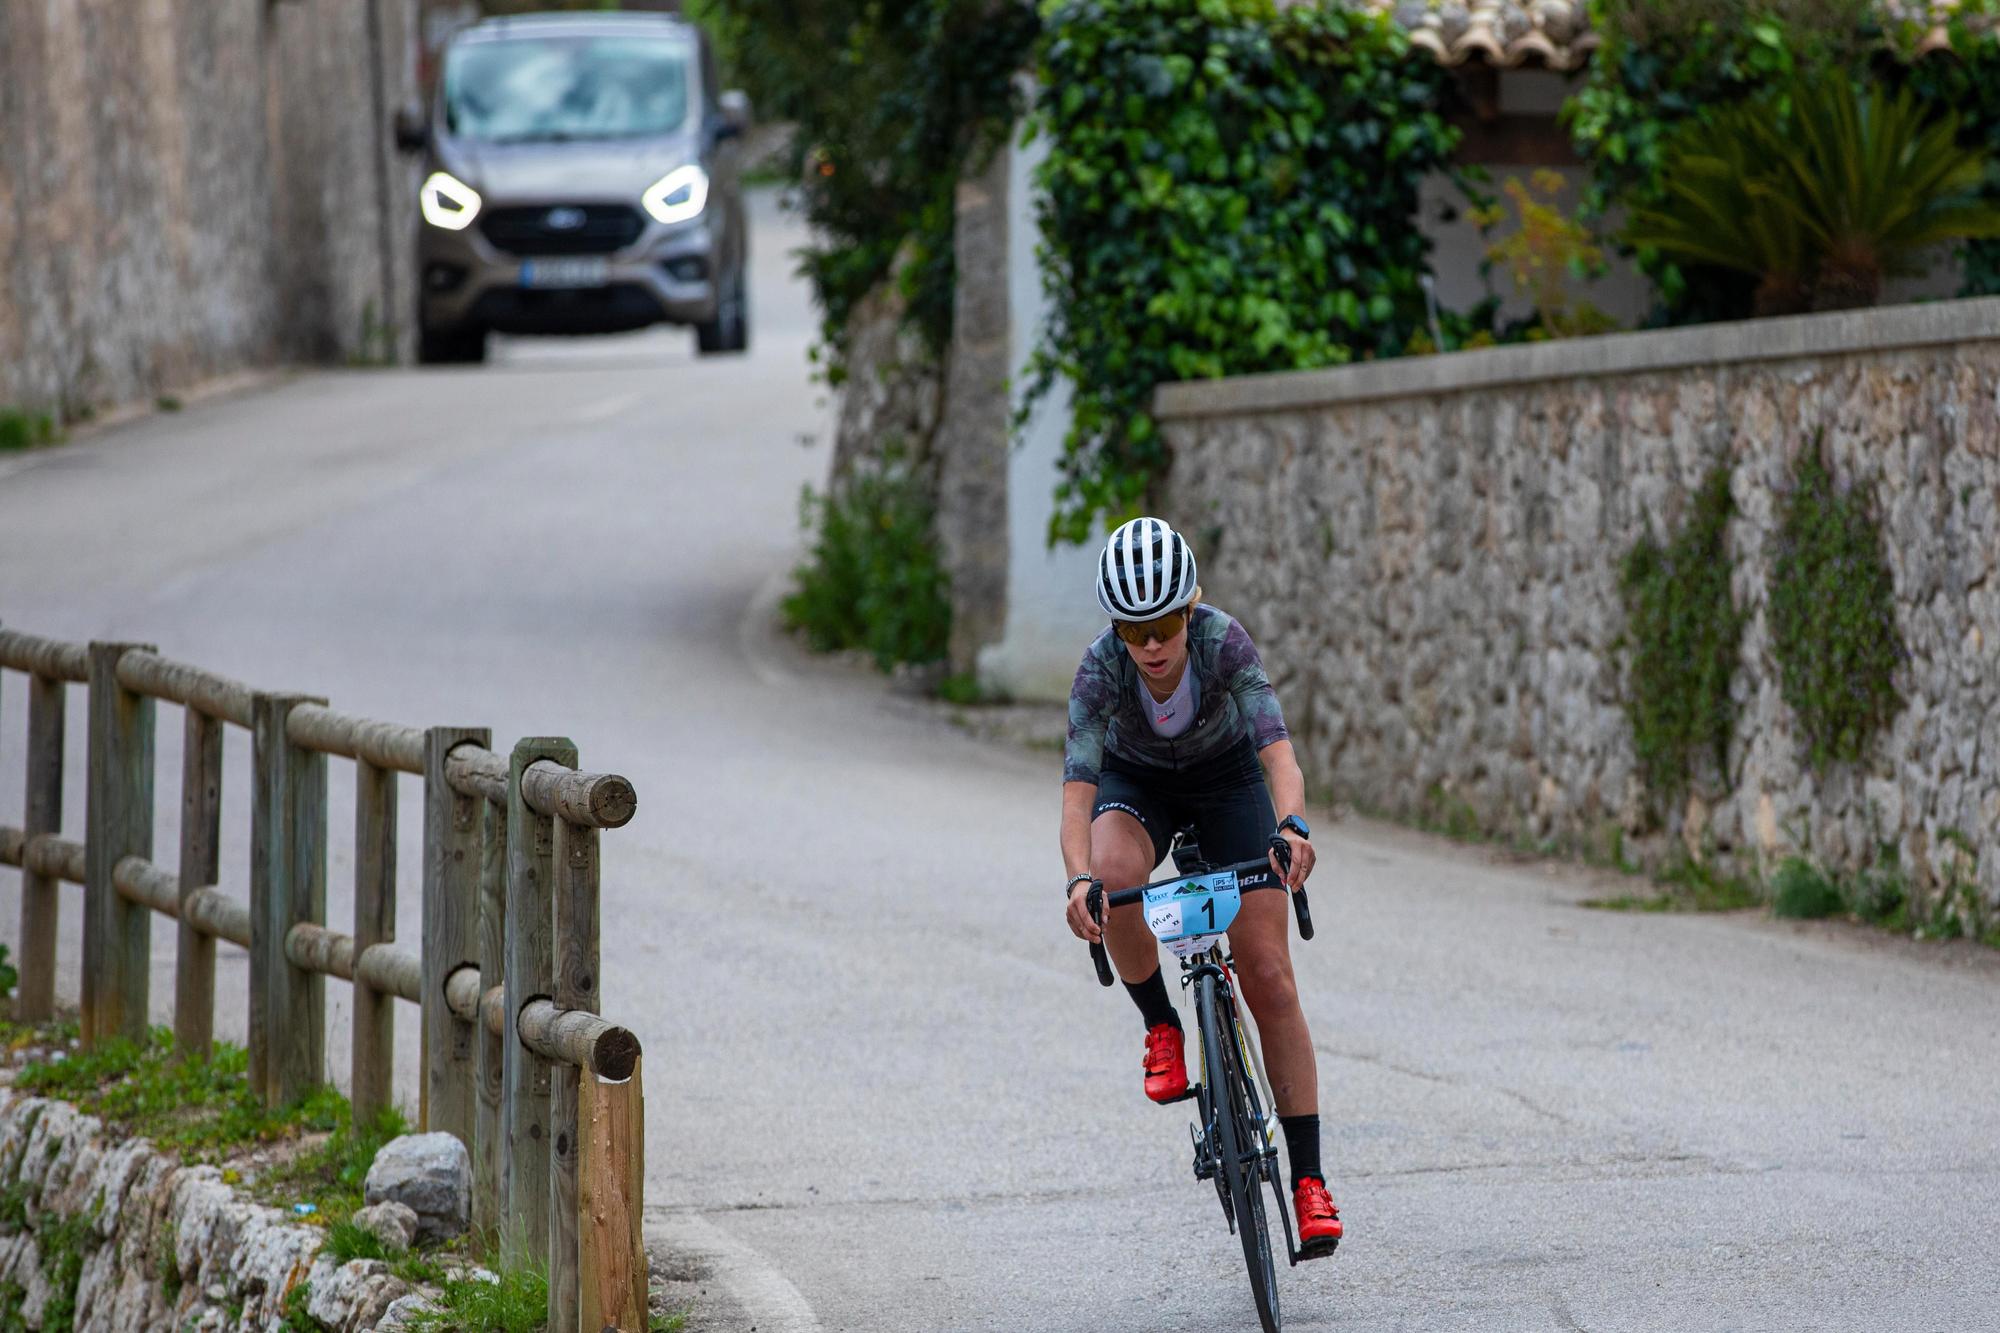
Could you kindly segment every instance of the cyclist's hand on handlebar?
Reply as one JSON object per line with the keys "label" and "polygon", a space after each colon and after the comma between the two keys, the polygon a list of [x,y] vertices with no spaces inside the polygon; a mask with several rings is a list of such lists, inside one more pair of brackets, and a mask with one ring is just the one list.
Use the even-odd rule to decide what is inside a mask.
{"label": "cyclist's hand on handlebar", "polygon": [[1270,863],[1274,872],[1282,876],[1288,889],[1295,890],[1303,886],[1313,869],[1316,859],[1316,854],[1309,841],[1288,829],[1279,834],[1291,850],[1289,869],[1282,864],[1275,847],[1270,854]]}
{"label": "cyclist's hand on handlebar", "polygon": [[1102,930],[1090,915],[1087,900],[1091,884],[1088,880],[1072,886],[1066,909],[1067,921],[1070,928],[1077,937],[1091,943],[1102,942]]}

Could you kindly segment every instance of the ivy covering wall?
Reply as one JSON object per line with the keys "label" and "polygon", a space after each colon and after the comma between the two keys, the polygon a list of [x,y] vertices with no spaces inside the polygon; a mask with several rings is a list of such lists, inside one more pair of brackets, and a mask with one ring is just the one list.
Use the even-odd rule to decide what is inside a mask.
{"label": "ivy covering wall", "polygon": [[1049,155],[1039,173],[1043,274],[1052,312],[1034,361],[1036,393],[1062,377],[1073,387],[1074,418],[1066,445],[1051,538],[1078,542],[1140,508],[1165,459],[1149,403],[1157,384],[1177,380],[1325,366],[1401,351],[1424,322],[1428,242],[1415,224],[1420,184],[1446,165],[1459,136],[1441,116],[1444,75],[1429,58],[1416,57],[1389,16],[1328,6],[1277,10],[1269,0],[1060,0],[1047,8],[1034,130],[1048,139]]}

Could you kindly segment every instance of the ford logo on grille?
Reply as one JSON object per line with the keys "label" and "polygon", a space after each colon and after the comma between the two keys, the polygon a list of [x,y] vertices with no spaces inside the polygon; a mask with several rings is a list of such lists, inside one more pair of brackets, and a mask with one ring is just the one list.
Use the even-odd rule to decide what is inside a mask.
{"label": "ford logo on grille", "polygon": [[583,227],[586,221],[586,214],[581,208],[571,207],[558,207],[550,210],[545,216],[544,224],[551,231],[565,232],[577,230]]}

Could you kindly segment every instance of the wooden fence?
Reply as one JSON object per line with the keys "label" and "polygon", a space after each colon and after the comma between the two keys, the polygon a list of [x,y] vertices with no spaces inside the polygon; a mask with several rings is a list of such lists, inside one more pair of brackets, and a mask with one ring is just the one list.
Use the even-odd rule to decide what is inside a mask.
{"label": "wooden fence", "polygon": [[[423,1024],[419,1123],[457,1136],[471,1150],[474,1227],[499,1239],[503,1264],[547,1262],[552,1331],[647,1328],[647,1270],[641,1237],[643,1116],[638,1039],[599,1016],[599,832],[632,819],[636,794],[622,776],[578,772],[576,747],[562,738],[530,738],[499,754],[487,729],[397,726],[343,714],[316,697],[262,692],[131,643],[72,644],[0,630],[0,666],[29,676],[25,823],[0,827],[0,861],[23,872],[17,1018],[34,1022],[52,1015],[60,885],[83,886],[81,1022],[85,1045],[116,1036],[146,1037],[152,912],[179,922],[173,1030],[181,1051],[206,1052],[212,1039],[217,939],[249,951],[248,1076],[269,1107],[290,1105],[322,1080],[325,977],[352,983],[351,1100],[356,1121],[368,1121],[391,1102],[394,999],[417,1003]],[[247,903],[218,886],[224,725],[252,733],[253,790]],[[353,934],[326,926],[328,755],[352,759],[356,782]],[[180,845],[173,869],[153,860],[155,701],[179,704],[184,712]],[[395,941],[399,772],[424,779],[421,951]],[[88,770],[83,840],[62,837],[65,710],[71,683],[87,686]]]}

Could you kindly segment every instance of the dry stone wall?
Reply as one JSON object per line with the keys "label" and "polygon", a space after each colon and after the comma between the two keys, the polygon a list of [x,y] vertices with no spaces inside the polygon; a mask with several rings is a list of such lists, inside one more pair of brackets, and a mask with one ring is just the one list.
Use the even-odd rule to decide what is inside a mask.
{"label": "dry stone wall", "polygon": [[303,1307],[320,1327],[345,1333],[387,1327],[393,1304],[418,1296],[381,1261],[355,1260],[342,1264],[322,1252],[324,1231],[291,1222],[282,1211],[241,1201],[214,1166],[186,1166],[153,1150],[145,1140],[107,1140],[101,1124],[63,1101],[19,1096],[0,1087],[0,1192],[7,1214],[0,1217],[0,1324],[32,1330],[72,1326],[76,1333],[125,1333],[146,1328],[242,1333],[288,1327],[285,1303],[302,1284],[309,1284]]}
{"label": "dry stone wall", "polygon": [[414,95],[416,59],[416,0],[48,0],[0,5],[0,403],[76,416],[99,405],[145,399],[208,377],[289,361],[381,357],[409,332],[414,296],[414,163],[395,154],[388,128],[393,108]]}
{"label": "dry stone wall", "polygon": [[[1983,300],[1604,338],[1163,389],[1158,404],[1174,454],[1163,509],[1198,536],[1208,596],[1246,621],[1272,667],[1310,781],[1359,806],[1411,818],[1466,810],[1488,834],[1668,859],[1683,849],[1753,871],[1799,851],[1838,871],[1867,869],[1890,843],[1917,886],[1975,880],[1991,913],[2000,909],[2000,400],[2000,301]],[[1820,433],[1838,484],[1868,488],[1880,518],[1907,660],[1898,682],[1906,703],[1864,762],[1815,774],[1780,686],[1766,614],[1773,535],[1796,455]],[[1674,532],[1704,474],[1726,462],[1738,513],[1728,529],[1735,601],[1749,616],[1731,692],[1740,707],[1726,773],[1704,773],[1685,806],[1660,812],[1639,780],[1627,716],[1618,565],[1643,531]]]}

